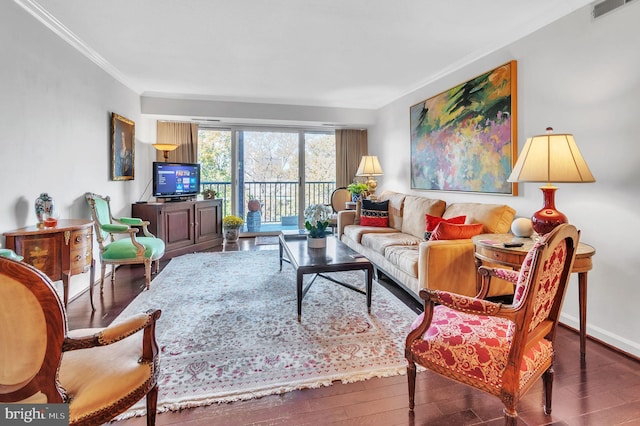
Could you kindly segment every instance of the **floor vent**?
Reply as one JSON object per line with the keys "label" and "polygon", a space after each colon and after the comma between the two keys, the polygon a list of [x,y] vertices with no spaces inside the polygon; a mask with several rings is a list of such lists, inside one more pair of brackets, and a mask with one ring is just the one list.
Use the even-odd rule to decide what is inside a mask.
{"label": "floor vent", "polygon": [[608,13],[633,1],[634,0],[606,0],[601,2],[594,5],[593,10],[593,18],[596,19]]}

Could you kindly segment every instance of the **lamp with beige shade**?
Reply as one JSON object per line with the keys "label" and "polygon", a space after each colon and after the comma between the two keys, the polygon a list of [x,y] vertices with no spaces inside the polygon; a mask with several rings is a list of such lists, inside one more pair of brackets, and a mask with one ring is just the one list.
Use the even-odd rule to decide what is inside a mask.
{"label": "lamp with beige shade", "polygon": [[366,176],[368,179],[366,183],[369,189],[369,199],[375,199],[375,193],[377,186],[377,182],[372,176],[379,176],[384,175],[377,156],[368,156],[363,156],[360,163],[357,171],[355,176]]}
{"label": "lamp with beige shade", "polygon": [[557,188],[550,182],[573,183],[579,183],[596,182],[580,152],[572,134],[553,134],[553,129],[549,127],[546,134],[534,136],[528,139],[508,179],[509,182],[547,182],[546,186],[539,187],[543,191],[544,205],[542,209],[534,213],[532,217],[533,229],[540,235],[546,234],[562,223],[568,223],[567,216],[555,209],[555,192]]}

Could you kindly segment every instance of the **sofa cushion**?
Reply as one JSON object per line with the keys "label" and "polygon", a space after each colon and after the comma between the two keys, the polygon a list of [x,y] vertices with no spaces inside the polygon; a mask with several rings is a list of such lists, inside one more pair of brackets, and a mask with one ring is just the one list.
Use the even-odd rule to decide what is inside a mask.
{"label": "sofa cushion", "polygon": [[399,232],[396,229],[392,228],[375,227],[355,225],[349,225],[344,227],[343,234],[348,238],[360,244],[361,244],[363,235],[375,233],[395,233]]}
{"label": "sofa cushion", "polygon": [[478,203],[453,203],[448,206],[442,217],[449,219],[456,216],[466,215],[466,224],[478,223],[482,223],[484,226],[482,233],[505,233],[509,232],[511,224],[516,213],[514,209],[506,205]]}
{"label": "sofa cushion", "polygon": [[420,239],[406,234],[396,232],[392,233],[370,233],[362,235],[361,244],[364,246],[382,255],[385,255],[385,248],[396,245],[407,246],[413,245],[417,246],[421,241]]}
{"label": "sofa cushion", "polygon": [[438,240],[447,240],[468,239],[481,233],[483,229],[483,225],[479,223],[473,224],[457,224],[446,222],[442,222],[437,225],[430,238],[431,241]]}
{"label": "sofa cushion", "polygon": [[448,219],[436,216],[431,215],[427,214],[425,216],[425,240],[429,240],[433,232],[439,223],[444,221],[449,223],[458,224],[464,224],[467,216],[458,216]]}
{"label": "sofa cushion", "polygon": [[406,246],[400,245],[394,245],[386,248],[385,253],[385,258],[399,269],[404,272],[413,277],[418,278],[418,266],[419,246],[417,245]]}
{"label": "sofa cushion", "polygon": [[389,223],[388,206],[388,201],[374,202],[376,201],[366,200],[362,200],[362,204],[360,220],[360,225],[365,226],[388,227]]}
{"label": "sofa cushion", "polygon": [[389,217],[389,227],[395,228],[399,231],[402,230],[403,216],[403,210],[404,202],[406,194],[399,193],[387,190],[387,191],[382,192],[378,198],[379,201],[389,201],[388,207]]}
{"label": "sofa cushion", "polygon": [[425,215],[428,214],[432,216],[442,216],[445,210],[446,204],[443,200],[426,198],[407,195],[404,202],[402,228],[402,232],[412,235],[419,238],[424,238],[425,224]]}

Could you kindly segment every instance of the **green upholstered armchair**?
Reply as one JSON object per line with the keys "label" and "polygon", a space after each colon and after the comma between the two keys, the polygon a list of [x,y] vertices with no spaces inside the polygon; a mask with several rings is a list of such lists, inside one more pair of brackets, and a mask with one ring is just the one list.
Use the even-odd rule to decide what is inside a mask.
{"label": "green upholstered armchair", "polygon": [[161,310],[151,310],[122,319],[106,328],[68,330],[65,307],[46,274],[27,264],[0,255],[0,403],[68,404],[69,412],[68,425],[73,426],[102,425],[125,411],[146,396],[147,425],[153,425],[156,417],[160,355],[155,334],[155,325],[161,314]]}
{"label": "green upholstered armchair", "polygon": [[[151,277],[151,265],[155,260],[156,268],[156,273],[159,269],[159,259],[164,255],[165,245],[163,241],[149,232],[147,228],[149,222],[136,218],[123,217],[115,220],[110,211],[110,196],[102,196],[92,193],[86,193],[85,197],[91,209],[94,223],[96,238],[99,244],[101,265],[101,277],[100,288],[102,294],[106,265],[112,265],[112,272],[111,279],[113,284],[115,280],[115,266],[123,264],[145,264],[145,278],[146,288],[149,289]],[[136,236],[139,231],[138,226],[142,228],[144,236]]]}

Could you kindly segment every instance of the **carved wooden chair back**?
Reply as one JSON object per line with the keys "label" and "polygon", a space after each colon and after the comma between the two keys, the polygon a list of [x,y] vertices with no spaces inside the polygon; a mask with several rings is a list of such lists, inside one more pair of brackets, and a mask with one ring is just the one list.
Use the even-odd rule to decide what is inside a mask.
{"label": "carved wooden chair back", "polygon": [[0,334],[0,402],[17,402],[37,395],[38,402],[62,403],[64,395],[56,382],[57,373],[62,357],[62,347],[65,335],[66,316],[61,302],[49,280],[43,273],[28,264],[2,257],[0,261]]}
{"label": "carved wooden chair back", "polygon": [[345,187],[341,187],[334,190],[331,196],[331,205],[335,214],[346,209],[346,202],[351,201],[351,194]]}
{"label": "carved wooden chair back", "polygon": [[[408,363],[410,409],[414,408],[416,363],[455,380],[498,396],[505,405],[505,422],[513,425],[517,416],[516,407],[521,396],[542,376],[545,388],[545,411],[550,414],[555,335],[561,307],[574,260],[580,234],[573,225],[563,224],[539,240],[528,254],[518,274],[498,268],[481,267],[479,271],[482,278],[480,297],[473,298],[443,291],[423,289],[420,294],[425,301],[425,311],[416,321],[407,338],[405,353]],[[487,301],[482,298],[487,293],[493,277],[512,280],[516,286],[513,303],[509,305]]]}
{"label": "carved wooden chair back", "polygon": [[122,413],[146,395],[148,425],[154,425],[157,402],[157,382],[159,370],[159,352],[155,336],[155,324],[160,315],[159,310],[142,313],[126,319],[104,329],[68,330],[65,310],[59,296],[48,277],[32,266],[0,255],[0,403],[69,403],[69,425],[102,425]]}
{"label": "carved wooden chair back", "polygon": [[[101,273],[101,295],[103,290],[106,265],[112,265],[111,274],[111,281],[115,283],[115,266],[125,264],[145,264],[145,287],[150,288],[152,262],[156,262],[156,271],[159,271],[159,260],[165,253],[165,242],[151,234],[148,229],[149,222],[137,218],[123,217],[116,219],[112,216],[110,204],[110,197],[88,192],[84,195],[89,205],[94,223],[95,233],[100,251]],[[142,236],[137,235],[142,230]]]}
{"label": "carved wooden chair back", "polygon": [[85,196],[89,204],[94,222],[95,234],[101,250],[104,250],[104,245],[114,241],[113,234],[108,232],[103,229],[102,225],[114,223],[110,207],[110,196],[101,196],[97,194],[87,193]]}

